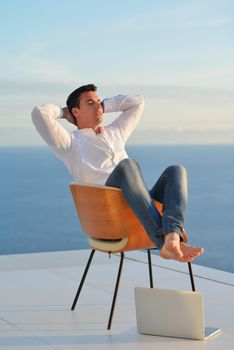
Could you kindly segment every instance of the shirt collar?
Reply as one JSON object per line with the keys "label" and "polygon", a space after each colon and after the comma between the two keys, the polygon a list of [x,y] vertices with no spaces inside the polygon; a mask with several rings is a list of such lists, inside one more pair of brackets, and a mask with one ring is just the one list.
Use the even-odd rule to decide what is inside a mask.
{"label": "shirt collar", "polygon": [[92,128],[77,129],[77,132],[85,135],[93,135],[93,134],[98,136],[99,135],[103,134],[104,130],[104,127],[102,126],[100,126],[100,133],[96,134]]}

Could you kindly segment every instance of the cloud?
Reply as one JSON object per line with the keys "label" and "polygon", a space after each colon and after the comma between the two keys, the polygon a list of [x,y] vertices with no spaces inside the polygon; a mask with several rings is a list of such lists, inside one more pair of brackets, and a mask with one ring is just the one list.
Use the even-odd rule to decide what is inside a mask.
{"label": "cloud", "polygon": [[[118,28],[123,31],[129,30],[130,31],[142,31],[147,30],[150,28],[162,28],[167,29],[173,27],[218,27],[233,23],[232,6],[231,2],[226,1],[204,0],[197,0],[182,3],[174,2],[170,2],[170,6],[166,5],[160,8],[160,6],[154,6],[153,10],[151,8],[147,10],[147,2],[145,8],[145,12],[138,13],[122,20],[116,23],[116,29]],[[222,14],[223,11],[228,12],[228,14]]]}
{"label": "cloud", "polygon": [[32,52],[21,52],[17,54],[2,54],[0,58],[1,75],[2,79],[7,80],[11,77],[14,77],[15,80],[21,80],[25,81],[29,80],[33,81],[56,83],[70,82],[75,80],[72,73],[66,64],[62,64],[39,56],[34,55],[35,53],[33,49]]}
{"label": "cloud", "polygon": [[[129,141],[129,144],[234,144],[234,127],[229,129],[219,129],[210,127],[212,128],[168,128],[148,129],[142,130],[138,129],[134,132]],[[33,127],[29,128],[0,128],[0,147],[15,147],[22,146],[20,147],[45,146],[45,142],[41,139],[39,135]]]}
{"label": "cloud", "polygon": [[64,66],[60,64],[54,63],[56,62],[51,62],[45,59],[39,58],[35,58],[31,60],[30,61],[30,66],[28,66],[24,67],[25,71],[25,73],[29,74],[35,78],[40,80],[61,82],[65,81],[72,79],[72,76],[68,69]]}
{"label": "cloud", "polygon": [[234,144],[234,128],[229,129],[203,128],[166,128],[159,128],[155,130],[136,130],[130,139],[130,144]]}

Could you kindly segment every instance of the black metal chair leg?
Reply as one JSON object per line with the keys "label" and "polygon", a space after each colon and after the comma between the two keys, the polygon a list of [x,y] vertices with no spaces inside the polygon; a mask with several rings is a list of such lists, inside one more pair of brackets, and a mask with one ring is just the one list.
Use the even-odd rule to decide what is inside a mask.
{"label": "black metal chair leg", "polygon": [[149,249],[147,249],[148,261],[149,274],[150,282],[150,288],[153,288],[153,279],[152,266],[151,257],[151,253]]}
{"label": "black metal chair leg", "polygon": [[81,291],[86,277],[88,271],[93,257],[95,252],[95,250],[94,248],[91,252],[85,269],[79,286],[74,300],[72,305],[71,310],[74,310],[79,297]]}
{"label": "black metal chair leg", "polygon": [[119,285],[122,269],[124,257],[124,253],[122,251],[121,253],[121,257],[119,267],[116,283],[115,287],[114,294],[112,302],[111,310],[110,312],[108,324],[107,329],[110,330],[111,328],[112,321],[115,305],[118,291]]}
{"label": "black metal chair leg", "polygon": [[188,262],[188,266],[189,270],[190,278],[192,290],[193,291],[195,292],[196,291],[195,288],[194,278],[193,275],[191,262]]}

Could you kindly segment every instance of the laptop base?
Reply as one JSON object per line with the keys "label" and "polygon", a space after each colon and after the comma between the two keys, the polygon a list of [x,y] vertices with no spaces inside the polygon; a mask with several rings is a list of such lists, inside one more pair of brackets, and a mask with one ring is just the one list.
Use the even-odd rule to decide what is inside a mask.
{"label": "laptop base", "polygon": [[206,327],[205,328],[203,302],[203,297],[202,293],[189,291],[152,288],[135,287],[135,302],[136,312],[137,328],[139,333],[144,334],[177,338],[200,340],[206,340],[219,332],[220,328]]}

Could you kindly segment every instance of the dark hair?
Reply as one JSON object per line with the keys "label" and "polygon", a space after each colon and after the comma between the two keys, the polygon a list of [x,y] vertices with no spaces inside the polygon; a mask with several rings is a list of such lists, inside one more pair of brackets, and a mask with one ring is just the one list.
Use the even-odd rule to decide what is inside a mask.
{"label": "dark hair", "polygon": [[66,103],[69,110],[72,114],[72,108],[75,107],[79,107],[80,99],[81,94],[85,92],[94,91],[94,93],[97,89],[97,87],[93,84],[87,84],[89,85],[84,85],[78,88],[71,93],[68,97]]}

